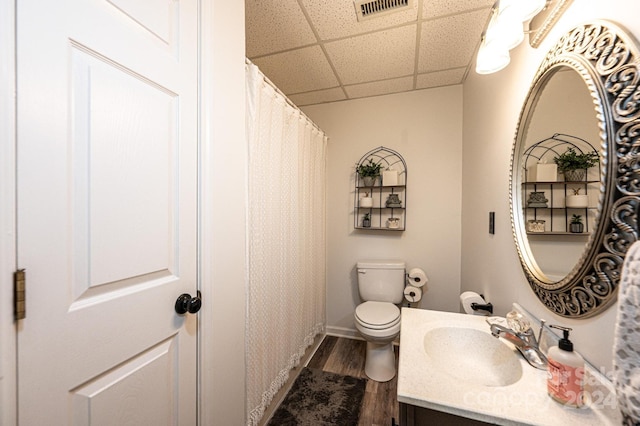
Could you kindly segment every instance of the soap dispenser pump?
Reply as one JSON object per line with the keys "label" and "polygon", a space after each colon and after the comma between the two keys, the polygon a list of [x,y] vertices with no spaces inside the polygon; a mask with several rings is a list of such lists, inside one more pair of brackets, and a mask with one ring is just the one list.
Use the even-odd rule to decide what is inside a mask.
{"label": "soap dispenser pump", "polygon": [[577,353],[573,351],[573,344],[569,339],[569,332],[573,329],[554,325],[549,326],[563,331],[563,338],[560,339],[558,346],[551,347],[548,352],[548,375],[547,386],[548,394],[555,400],[563,404],[578,407],[584,405],[584,359]]}

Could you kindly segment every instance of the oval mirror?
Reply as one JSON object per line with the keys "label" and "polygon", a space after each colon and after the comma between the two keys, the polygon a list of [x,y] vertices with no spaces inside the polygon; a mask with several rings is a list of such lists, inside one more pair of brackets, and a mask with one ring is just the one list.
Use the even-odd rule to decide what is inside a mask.
{"label": "oval mirror", "polygon": [[[558,282],[565,278],[578,263],[588,245],[592,232],[596,228],[601,196],[600,180],[602,163],[598,149],[600,138],[598,123],[591,96],[581,76],[572,68],[565,65],[559,65],[549,70],[540,83],[534,108],[528,118],[528,125],[523,131],[523,140],[518,146],[521,151],[513,154],[521,160],[522,184],[519,189],[524,192],[524,204],[522,208],[527,239],[532,256],[538,267],[540,278],[548,282]],[[569,150],[599,158],[598,165],[588,169],[583,179],[569,183],[563,173],[558,172],[554,159]],[[572,220],[583,224],[577,228],[571,224]]]}
{"label": "oval mirror", "polygon": [[[577,27],[565,34],[547,54],[535,76],[521,112],[511,157],[510,196],[512,226],[519,257],[526,277],[538,298],[552,311],[561,316],[577,318],[595,315],[605,309],[615,298],[622,265],[628,247],[638,239],[638,210],[640,199],[640,81],[638,48],[633,40],[619,27],[609,22],[598,21]],[[563,170],[567,154],[574,163],[577,157],[583,159],[582,176],[573,177],[571,172]],[[584,165],[584,158],[591,158],[591,164]]]}

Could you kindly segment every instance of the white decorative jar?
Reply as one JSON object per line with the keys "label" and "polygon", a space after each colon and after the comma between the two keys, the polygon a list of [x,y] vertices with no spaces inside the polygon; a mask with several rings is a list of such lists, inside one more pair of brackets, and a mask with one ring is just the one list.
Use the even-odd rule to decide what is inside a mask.
{"label": "white decorative jar", "polygon": [[374,207],[373,206],[373,198],[371,197],[361,197],[359,200],[359,207],[366,208]]}
{"label": "white decorative jar", "polygon": [[588,195],[567,195],[566,198],[565,202],[565,206],[568,208],[584,208],[588,207]]}
{"label": "white decorative jar", "polygon": [[545,232],[545,220],[528,220],[527,223],[527,227],[526,227],[528,232],[538,233],[542,233]]}
{"label": "white decorative jar", "polygon": [[527,177],[527,182],[553,182],[557,181],[557,165],[552,163],[551,164],[543,163],[538,163],[530,166],[528,170]]}
{"label": "white decorative jar", "polygon": [[394,186],[398,185],[398,170],[388,169],[382,172],[382,182],[383,186]]}

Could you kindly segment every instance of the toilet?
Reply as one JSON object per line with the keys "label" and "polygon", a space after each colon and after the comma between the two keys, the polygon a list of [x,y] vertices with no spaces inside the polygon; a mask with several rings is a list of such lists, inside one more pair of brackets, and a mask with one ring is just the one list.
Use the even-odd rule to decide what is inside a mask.
{"label": "toilet", "polygon": [[405,283],[405,263],[398,260],[364,260],[357,262],[357,276],[359,293],[363,303],[357,306],[355,312],[355,326],[367,343],[365,370],[366,375],[374,381],[383,382],[391,380],[396,374],[394,349],[392,342],[400,333],[400,309],[396,305],[402,302]]}

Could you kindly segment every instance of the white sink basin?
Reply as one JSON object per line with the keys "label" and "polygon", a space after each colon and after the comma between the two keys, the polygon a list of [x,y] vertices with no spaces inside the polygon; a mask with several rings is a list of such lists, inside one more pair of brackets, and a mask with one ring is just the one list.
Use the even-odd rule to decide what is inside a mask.
{"label": "white sink basin", "polygon": [[[547,373],[529,365],[512,344],[492,336],[485,317],[412,308],[402,308],[397,395],[399,403],[419,409],[431,410],[426,415],[436,411],[492,424],[514,426],[530,425],[543,426],[571,425],[588,426],[619,426],[622,420],[616,402],[614,387],[606,378],[591,367],[587,368],[590,392],[594,395],[593,402],[580,409],[570,408],[556,402],[547,395]],[[551,342],[552,336],[546,336],[547,341]]]}
{"label": "white sink basin", "polygon": [[522,364],[518,358],[518,353],[498,339],[486,332],[471,328],[457,327],[439,327],[427,331],[424,336],[424,349],[428,358],[436,368],[459,380],[475,384],[493,387],[500,386],[507,386],[516,382],[522,377]]}

